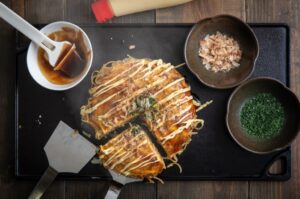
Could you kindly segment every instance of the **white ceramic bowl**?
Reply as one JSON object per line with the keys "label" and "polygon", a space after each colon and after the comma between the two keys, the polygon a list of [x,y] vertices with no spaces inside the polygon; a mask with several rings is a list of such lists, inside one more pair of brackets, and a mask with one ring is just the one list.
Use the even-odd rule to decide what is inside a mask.
{"label": "white ceramic bowl", "polygon": [[93,58],[93,52],[91,43],[88,37],[84,31],[81,28],[74,24],[67,22],[63,21],[60,21],[49,24],[41,29],[40,31],[47,35],[48,35],[56,31],[58,31],[65,27],[71,28],[77,31],[81,31],[83,33],[84,41],[85,44],[88,49],[91,53],[90,60],[88,60],[88,63],[80,77],[70,83],[61,85],[57,84],[54,84],[47,80],[40,70],[39,66],[38,65],[38,48],[39,48],[35,43],[31,42],[27,53],[27,66],[30,73],[33,78],[37,83],[46,88],[52,90],[66,90],[71,88],[75,86],[81,82],[87,74],[91,67]]}

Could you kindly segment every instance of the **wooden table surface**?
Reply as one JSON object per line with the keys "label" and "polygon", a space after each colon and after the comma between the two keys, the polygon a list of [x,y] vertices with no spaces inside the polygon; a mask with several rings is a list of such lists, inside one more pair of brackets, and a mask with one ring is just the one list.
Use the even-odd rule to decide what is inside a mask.
{"label": "wooden table surface", "polygon": [[[248,22],[280,22],[287,23],[291,29],[291,88],[300,97],[300,4],[300,0],[197,0],[188,4],[171,8],[151,11],[113,19],[110,23],[180,23],[195,22],[203,18],[220,14],[229,14],[234,15]],[[122,191],[120,198],[137,198],[141,199],[164,198],[186,198],[190,199],[197,198],[235,198],[239,199],[246,198],[253,198],[273,199],[277,198],[288,199],[300,198],[300,135],[292,145],[292,176],[290,180],[285,182],[224,181],[200,181],[186,182],[174,181],[163,184],[134,184],[126,186]],[[36,182],[18,180],[14,179],[14,112],[15,60],[15,30],[0,19],[0,109],[1,113],[0,120],[0,198],[8,199],[12,198],[17,199],[27,198]],[[90,9],[90,4],[94,0],[1,0],[31,23],[48,23],[59,20],[65,20],[77,23],[96,23]],[[66,198],[77,198],[81,199],[90,198],[102,198],[108,187],[108,183],[99,181],[56,181],[47,192],[43,198],[59,199]]]}

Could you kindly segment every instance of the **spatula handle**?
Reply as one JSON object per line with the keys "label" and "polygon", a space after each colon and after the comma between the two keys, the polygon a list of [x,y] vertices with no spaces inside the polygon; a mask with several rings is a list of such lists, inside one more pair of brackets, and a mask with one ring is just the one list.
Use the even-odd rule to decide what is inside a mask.
{"label": "spatula handle", "polygon": [[45,50],[46,51],[50,53],[51,49],[55,48],[54,42],[45,35],[38,30],[10,9],[0,2],[0,17],[4,19],[6,21],[11,25],[21,32],[30,39]]}
{"label": "spatula handle", "polygon": [[41,197],[47,189],[52,183],[58,174],[58,172],[56,170],[49,166],[35,187],[31,193],[29,197],[29,199],[40,199]]}
{"label": "spatula handle", "polygon": [[106,195],[104,199],[117,199],[121,191],[121,189],[123,186],[123,185],[114,181],[112,181],[112,183],[110,185]]}

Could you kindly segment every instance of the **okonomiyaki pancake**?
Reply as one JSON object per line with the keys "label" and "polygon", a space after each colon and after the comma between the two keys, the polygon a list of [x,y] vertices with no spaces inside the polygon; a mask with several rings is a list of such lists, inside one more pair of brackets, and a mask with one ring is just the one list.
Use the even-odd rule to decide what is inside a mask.
{"label": "okonomiyaki pancake", "polygon": [[135,125],[128,129],[123,132],[114,138],[104,145],[100,146],[99,157],[105,168],[113,170],[118,173],[122,175],[127,176],[138,178],[146,178],[150,180],[158,175],[165,167],[164,161],[159,153],[147,135],[139,126]]}
{"label": "okonomiyaki pancake", "polygon": [[90,98],[87,104],[81,108],[82,119],[94,127],[96,131],[96,137],[100,138],[128,122],[136,117],[140,117],[155,136],[166,152],[169,158],[176,159],[176,155],[181,153],[191,140],[192,132],[198,125],[203,125],[203,120],[197,119],[196,110],[196,106],[190,91],[190,87],[185,81],[184,77],[169,63],[164,63],[161,59],[157,60],[128,58],[123,60],[110,62],[106,64],[99,70],[94,72],[92,79],[92,86],[90,90]]}
{"label": "okonomiyaki pancake", "polygon": [[134,99],[131,95],[133,93],[139,89],[138,86],[133,83],[131,77],[136,67],[129,63],[124,62],[120,61],[121,62],[116,62],[111,66],[109,68],[109,63],[101,68],[99,71],[95,71],[92,76],[92,87],[89,91],[91,96],[88,101],[87,105],[82,107],[81,110],[82,120],[93,126],[96,132],[96,138],[100,138],[108,133],[112,131],[116,128],[126,123],[130,120],[136,116],[133,114],[127,114],[128,107]]}

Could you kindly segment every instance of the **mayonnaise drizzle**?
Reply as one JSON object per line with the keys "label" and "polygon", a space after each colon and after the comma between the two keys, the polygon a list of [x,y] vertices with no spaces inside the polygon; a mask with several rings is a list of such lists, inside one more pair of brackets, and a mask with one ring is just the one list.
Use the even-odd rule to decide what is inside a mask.
{"label": "mayonnaise drizzle", "polygon": [[123,91],[127,88],[125,88],[120,91],[104,99],[93,106],[92,106],[84,111],[88,114],[89,114],[96,110],[97,110],[97,108],[101,105],[105,103],[114,97],[118,95]]}
{"label": "mayonnaise drizzle", "polygon": [[147,165],[152,164],[156,162],[159,162],[159,160],[155,159],[154,161],[150,159],[149,159],[145,161],[140,163],[140,164],[134,167],[129,168],[128,171],[128,172],[135,169],[147,166]]}
{"label": "mayonnaise drizzle", "polygon": [[160,69],[161,68],[167,68],[172,65],[169,63],[167,64],[161,64],[156,66],[158,67],[153,68],[155,69],[150,70],[144,74],[145,75],[141,78],[144,78],[155,72],[155,71]]}
{"label": "mayonnaise drizzle", "polygon": [[113,83],[114,84],[110,84],[104,87],[92,95],[96,97],[112,89],[113,88],[114,88],[125,82],[125,79],[122,79],[118,81]]}
{"label": "mayonnaise drizzle", "polygon": [[[123,102],[112,108],[107,112],[100,117],[98,118],[106,118],[108,117],[117,111],[121,110],[124,105],[125,104],[132,99],[141,94],[147,90],[147,88],[142,88],[138,90],[131,94],[129,98],[128,96]],[[162,78],[160,78],[158,79],[149,85],[148,88],[151,87],[155,86],[159,84],[165,80]]]}
{"label": "mayonnaise drizzle", "polygon": [[139,63],[133,65],[130,65],[132,66],[127,69],[123,71],[119,74],[108,80],[108,81],[98,85],[99,86],[94,87],[90,89],[91,94],[95,92],[100,88],[107,85],[108,84],[112,82],[120,77],[121,77],[125,74],[131,70],[135,67],[138,66]]}
{"label": "mayonnaise drizzle", "polygon": [[118,158],[120,159],[118,161],[114,161],[116,162],[111,166],[110,165],[110,169],[114,169],[117,165],[123,162],[129,157],[133,155],[132,153],[134,149],[138,149],[139,148],[149,142],[146,140],[144,140],[144,141],[140,143],[137,147],[134,147],[129,150],[124,149],[126,152],[122,158]]}
{"label": "mayonnaise drizzle", "polygon": [[185,124],[185,125],[180,127],[168,135],[164,137],[162,137],[162,144],[163,144],[167,141],[173,138],[178,134],[182,132],[184,129],[188,129],[193,123],[197,122],[201,122],[204,120],[196,119],[192,119],[188,120],[184,122]]}
{"label": "mayonnaise drizzle", "polygon": [[[118,165],[122,163],[124,164],[125,160],[133,156],[133,152],[137,153],[138,149],[143,146],[149,143],[147,138],[144,140],[136,146],[134,146],[128,150],[126,148],[129,144],[133,144],[133,141],[137,140],[140,136],[146,136],[142,133],[140,133],[130,140],[127,143],[116,150],[115,151],[116,147],[120,146],[119,143],[124,140],[124,136],[116,142],[114,142],[111,146],[106,149],[101,151],[106,155],[109,155],[110,153],[114,153],[108,160],[104,162],[104,166],[108,167],[109,169],[113,169]],[[130,162],[126,165],[124,167],[121,171],[121,172],[126,174],[124,175],[129,175],[132,170],[147,166],[156,162],[159,162],[159,160],[156,156],[156,155],[152,150],[152,153],[150,153],[145,156],[141,156]],[[104,158],[103,154],[100,158]],[[134,166],[133,167],[134,164],[138,164]]]}
{"label": "mayonnaise drizzle", "polygon": [[[94,96],[98,96],[119,85],[125,82],[127,80],[123,79],[122,79],[118,81],[111,84],[108,84],[113,81],[108,81],[101,85],[107,85],[101,89],[95,93],[94,92]],[[151,68],[155,63],[159,64],[157,67],[152,70],[146,73],[143,77],[144,77],[152,73],[156,70],[160,68],[166,68],[159,75],[164,73],[174,67],[169,64],[162,64],[162,61],[157,61],[148,63],[148,68],[150,67]],[[86,113],[89,114],[96,110],[100,105],[108,101],[118,94],[120,93],[120,91],[114,94],[113,94],[94,106],[86,110]],[[116,106],[100,117],[98,118],[100,119],[105,118],[112,114],[109,113],[113,113],[124,103],[121,103]],[[134,65],[134,67],[139,66],[140,66],[134,73],[130,75],[130,79],[131,78],[137,74],[140,69],[144,66],[144,60],[142,60],[142,61]],[[136,96],[142,93],[146,90],[145,88],[141,88],[133,93],[130,98],[127,98],[126,101],[130,100]],[[164,80],[165,79],[160,77],[155,81],[151,83],[148,87],[148,89],[159,84],[164,81]],[[125,73],[123,72],[120,74],[116,76],[119,76]],[[185,78],[181,78],[180,81],[183,79]],[[113,78],[115,80],[116,78],[117,77]],[[128,71],[129,69],[125,70]]]}
{"label": "mayonnaise drizzle", "polygon": [[[106,155],[108,155],[115,149],[113,147],[109,147],[104,150],[100,150]],[[124,140],[124,136],[121,136],[121,140],[120,138],[117,142],[114,142],[114,145],[117,145]]]}
{"label": "mayonnaise drizzle", "polygon": [[158,102],[158,104],[162,104],[170,100],[176,96],[183,93],[190,91],[191,88],[189,87],[186,88],[177,90],[174,92],[170,94],[170,95],[163,99]]}
{"label": "mayonnaise drizzle", "polygon": [[[105,84],[108,86],[104,87],[95,93],[94,96],[98,96],[119,85],[125,82],[125,79],[122,79],[118,81],[113,83],[114,84],[108,85],[107,84],[112,81],[109,81],[105,83]],[[135,93],[130,96],[132,97],[125,99],[128,101],[138,95],[146,91],[145,87],[140,89],[134,92]],[[123,105],[120,104],[111,109],[106,113],[102,116],[99,118],[104,118],[108,116],[109,114],[107,113],[112,113],[115,111],[113,110],[118,110],[117,108]],[[165,73],[170,67],[171,69],[170,64],[160,64],[160,65],[155,68],[155,69],[150,71],[151,72],[152,72],[156,69],[162,67],[164,67],[167,69],[159,74]],[[162,78],[158,78],[157,80],[152,83],[148,86],[148,89],[164,81],[164,79]],[[130,76],[131,78],[137,74],[140,69],[144,66],[144,60],[142,60],[142,63],[141,63],[139,68],[132,74]],[[98,105],[88,109],[89,110],[86,110],[88,114],[92,112],[98,108],[101,104],[98,104]],[[116,93],[112,95],[105,99],[105,103],[106,102],[111,99],[112,99],[112,97],[116,95]],[[155,64],[157,62],[151,62],[147,64],[149,65],[150,63],[150,67],[151,69],[151,64]],[[140,65],[138,64],[134,65],[136,66]],[[157,63],[160,63],[158,60]]]}
{"label": "mayonnaise drizzle", "polygon": [[152,95],[155,96],[162,92],[166,89],[169,88],[174,85],[182,81],[183,80],[184,80],[183,76],[182,78],[176,80],[172,82],[165,86],[157,92]]}
{"label": "mayonnaise drizzle", "polygon": [[132,94],[129,98],[125,98],[127,99],[121,102],[123,103],[121,103],[116,106],[112,108],[107,112],[102,115],[101,118],[105,118],[108,117],[116,111],[117,111],[121,110],[122,106],[132,99],[141,94],[147,89],[145,88],[141,88],[143,89],[140,89],[136,91],[133,93]]}
{"label": "mayonnaise drizzle", "polygon": [[[170,118],[166,119],[168,120],[163,121],[156,126],[156,129],[160,128],[163,124],[164,122],[174,120],[174,118],[179,117],[183,115],[190,110],[193,106],[191,105],[182,110],[180,110],[178,114],[172,116],[174,117]],[[174,124],[170,125],[172,126],[178,124],[182,121],[182,117],[179,121]],[[190,114],[192,114],[190,113],[188,114],[186,114],[185,117]],[[177,107],[175,106],[173,107],[171,108],[173,109],[175,107]],[[170,108],[169,111],[171,110]],[[165,114],[167,114],[166,112]]]}
{"label": "mayonnaise drizzle", "polygon": [[192,113],[187,113],[189,114],[185,114],[180,120],[173,124],[172,123],[172,127],[174,125],[176,125],[180,123],[186,119],[187,117],[191,116]]}
{"label": "mayonnaise drizzle", "polygon": [[[193,97],[191,96],[186,96],[183,98],[178,98],[174,101],[168,104],[161,109],[161,110],[165,110],[171,106],[173,106],[172,108],[176,107],[178,106],[176,105],[181,105],[193,99]],[[175,104],[176,106],[174,106]]]}
{"label": "mayonnaise drizzle", "polygon": [[[107,161],[103,164],[106,166],[110,164],[110,162],[114,160],[114,158],[116,158],[120,156],[120,154],[118,156],[118,153],[122,151],[126,147],[134,141],[136,140],[144,134],[141,133],[139,134],[132,139],[128,141],[125,145],[122,146],[124,147],[120,147]],[[111,147],[115,148],[118,145],[115,145],[115,143],[110,146]],[[122,156],[124,154],[124,151],[123,153],[121,153]],[[125,150],[125,154],[126,152]]]}
{"label": "mayonnaise drizzle", "polygon": [[128,168],[129,168],[134,164],[138,163],[138,162],[143,160],[146,159],[150,158],[148,159],[153,158],[151,157],[156,154],[151,153],[147,154],[149,155],[139,157],[137,158],[133,161],[126,165],[121,171],[122,172],[126,172]]}

